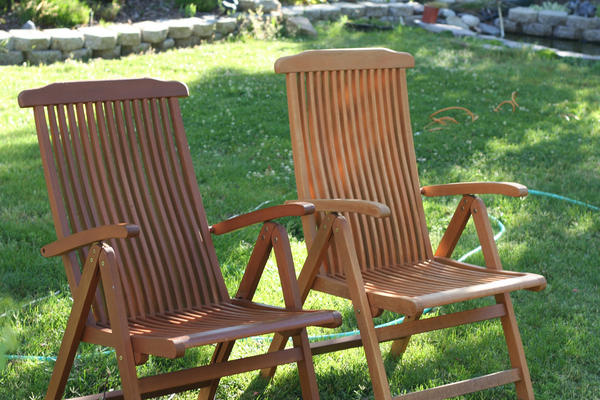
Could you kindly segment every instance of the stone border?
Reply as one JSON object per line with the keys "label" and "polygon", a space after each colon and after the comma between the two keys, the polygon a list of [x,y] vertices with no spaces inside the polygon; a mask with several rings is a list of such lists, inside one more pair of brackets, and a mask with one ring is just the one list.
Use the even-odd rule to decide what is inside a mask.
{"label": "stone border", "polygon": [[[476,36],[484,39],[501,40],[507,47],[528,47],[534,50],[548,50],[546,46],[532,45],[500,39],[496,36],[498,31],[494,26],[481,23],[478,18],[468,14],[457,16],[451,9],[440,9],[440,18],[447,24],[426,24],[421,22],[420,15],[423,11],[423,5],[415,2],[396,2],[399,0],[382,0],[359,2],[342,2],[304,6],[281,6],[278,0],[238,0],[241,12],[229,17],[219,17],[215,15],[160,21],[147,21],[131,24],[117,24],[104,27],[96,26],[73,29],[62,28],[58,29],[37,30],[15,29],[8,32],[0,30],[0,65],[34,64],[60,62],[68,59],[83,60],[98,58],[111,59],[151,50],[160,51],[176,47],[192,47],[208,41],[218,40],[237,32],[241,24],[252,15],[246,11],[262,10],[265,15],[281,19],[290,33],[316,36],[312,21],[332,21],[344,16],[351,18],[370,17],[389,23],[419,26],[433,32],[449,31],[458,36]],[[512,8],[509,12],[509,18],[525,13],[529,24],[543,21],[554,24],[564,21],[562,16],[532,10],[537,22],[533,22],[532,13]],[[581,33],[581,37],[588,39],[597,33],[600,42],[600,18],[589,18],[584,23],[576,19],[581,17],[565,17],[565,27],[576,26],[581,30],[585,24],[592,24],[593,35]],[[600,60],[600,56],[594,56],[550,49],[560,56],[566,56]],[[525,30],[526,22],[519,22],[518,28]],[[555,31],[563,25],[556,25]]]}
{"label": "stone border", "polygon": [[[34,64],[60,62],[68,59],[83,60],[99,57],[107,59],[117,58],[134,53],[142,53],[152,49],[160,51],[176,47],[191,47],[206,41],[218,40],[237,32],[241,23],[251,14],[242,12],[229,17],[220,17],[215,15],[160,21],[147,21],[131,24],[117,24],[104,27],[100,26],[84,27],[76,29],[57,29],[37,30],[15,29],[8,32],[0,30],[0,65]],[[241,11],[255,11],[261,8],[264,14],[282,19],[289,31],[300,34],[317,35],[311,23],[317,20],[334,20],[346,15],[353,17],[377,17],[390,22],[400,23],[403,17],[412,15],[423,6],[418,3],[375,2],[319,4],[302,7],[294,6],[282,7],[278,0],[239,0],[239,7]]]}
{"label": "stone border", "polygon": [[[451,25],[443,24],[430,24],[424,23],[420,20],[416,20],[415,25],[434,33],[449,32],[458,37],[474,37],[482,40],[498,42],[499,41],[508,48],[512,48],[529,49],[535,51],[551,51],[560,57],[569,57],[589,60],[600,61],[600,55],[593,55],[567,51],[557,49],[541,45],[515,41],[501,38],[491,35],[479,34],[470,30]],[[496,49],[500,50],[504,47],[496,45],[486,44],[483,46],[489,49]]]}

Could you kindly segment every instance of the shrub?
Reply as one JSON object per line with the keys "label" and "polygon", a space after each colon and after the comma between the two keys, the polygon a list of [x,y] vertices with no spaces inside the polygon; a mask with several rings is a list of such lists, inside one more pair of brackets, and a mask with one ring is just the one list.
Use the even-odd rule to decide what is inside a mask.
{"label": "shrub", "polygon": [[209,12],[215,10],[218,6],[218,0],[175,0],[176,5],[185,10],[190,4],[195,5],[197,12]]}
{"label": "shrub", "polygon": [[544,1],[541,5],[531,5],[530,8],[531,8],[538,11],[544,10],[559,11],[567,12],[569,11],[566,5],[555,2],[548,1]]}
{"label": "shrub", "polygon": [[65,27],[71,27],[82,24],[87,23],[91,11],[90,7],[79,0],[28,0],[17,4],[16,9],[17,13],[22,21],[31,20],[37,25],[43,27],[52,27],[56,26]]}
{"label": "shrub", "polygon": [[13,0],[0,0],[0,12],[5,12],[10,10],[13,2]]}

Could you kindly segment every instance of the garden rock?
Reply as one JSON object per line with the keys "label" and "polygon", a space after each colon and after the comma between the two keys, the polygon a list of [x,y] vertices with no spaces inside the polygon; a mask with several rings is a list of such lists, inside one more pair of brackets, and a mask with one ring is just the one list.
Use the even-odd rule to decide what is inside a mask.
{"label": "garden rock", "polygon": [[387,16],[388,14],[388,8],[387,4],[368,2],[363,3],[366,9],[365,13],[367,17],[380,17]]}
{"label": "garden rock", "polygon": [[303,14],[303,7],[299,6],[284,6],[286,7],[282,7],[282,15],[286,18],[294,16],[299,16]]}
{"label": "garden rock", "polygon": [[509,9],[508,19],[525,24],[528,23],[533,23],[537,21],[538,16],[538,12],[530,8],[524,7],[517,7]]}
{"label": "garden rock", "polygon": [[317,5],[311,5],[304,7],[304,9],[303,16],[307,18],[312,21],[319,20],[321,17],[321,9],[322,8]]}
{"label": "garden rock", "polygon": [[18,51],[46,50],[50,47],[51,37],[45,33],[37,30],[14,29],[8,32],[13,36],[13,48]]}
{"label": "garden rock", "polygon": [[115,47],[108,49],[93,50],[92,55],[92,57],[96,58],[111,59],[115,59],[120,57],[121,53],[121,47],[120,45],[116,45]]}
{"label": "garden rock", "polygon": [[270,13],[274,11],[278,11],[281,10],[281,3],[277,0],[259,0],[258,7],[262,7],[262,11],[266,14]]}
{"label": "garden rock", "polygon": [[17,65],[23,63],[24,59],[23,52],[19,51],[0,51],[0,65]]}
{"label": "garden rock", "polygon": [[587,29],[597,29],[600,25],[600,19],[596,18],[589,18],[580,16],[572,15],[568,15],[566,22],[566,26],[572,27],[576,29],[586,30]]}
{"label": "garden rock", "polygon": [[523,33],[534,36],[540,36],[544,37],[547,36],[551,36],[552,32],[552,26],[539,23],[531,23],[522,25]]}
{"label": "garden rock", "polygon": [[23,24],[21,28],[21,29],[32,30],[36,30],[37,28],[34,22],[30,20],[29,20]]}
{"label": "garden rock", "polygon": [[543,24],[554,26],[564,24],[568,16],[567,12],[561,11],[543,10],[538,12],[538,21]]}
{"label": "garden rock", "polygon": [[192,18],[193,31],[193,35],[197,36],[201,38],[207,38],[211,37],[213,33],[215,28],[216,22],[198,18]]}
{"label": "garden rock", "polygon": [[32,64],[48,64],[56,62],[62,60],[62,52],[58,50],[35,50],[31,51],[25,52],[26,60]]}
{"label": "garden rock", "polygon": [[176,20],[171,20],[165,23],[168,27],[168,37],[175,39],[183,39],[188,38],[192,36],[193,28],[193,22],[188,19],[180,19]]}
{"label": "garden rock", "polygon": [[[504,30],[505,32],[514,33],[520,33],[521,29],[521,28],[520,24],[519,24],[514,21],[508,19],[504,19],[503,22],[504,26]],[[494,20],[494,25],[499,28],[500,26],[500,22],[498,18]]]}
{"label": "garden rock", "polygon": [[135,26],[126,24],[117,24],[109,28],[117,33],[117,44],[124,46],[130,46],[130,47],[139,45],[141,42],[141,32],[139,28]]}
{"label": "garden rock", "polygon": [[583,33],[583,39],[590,42],[600,42],[600,29],[593,29],[595,30],[589,29],[591,30],[585,30]]}
{"label": "garden rock", "polygon": [[3,30],[0,30],[0,54],[6,51],[10,51],[13,50],[14,46],[14,39],[12,35],[11,35],[7,32]]}
{"label": "garden rock", "polygon": [[357,4],[344,2],[340,2],[335,5],[340,8],[342,14],[347,16],[350,18],[359,18],[365,16],[366,11],[366,7],[361,4]]}
{"label": "garden rock", "polygon": [[156,44],[153,45],[154,48],[162,51],[170,49],[174,47],[175,47],[175,40],[172,38],[168,38],[163,41],[163,42]]}
{"label": "garden rock", "polygon": [[165,24],[148,21],[135,25],[140,28],[142,37],[142,41],[154,44],[162,43],[167,37],[169,29]]}
{"label": "garden rock", "polygon": [[301,35],[305,36],[316,37],[317,33],[315,29],[308,18],[301,16],[295,16],[287,19],[286,24],[286,28],[290,34],[295,35]]}
{"label": "garden rock", "polygon": [[323,4],[319,6],[320,8],[320,18],[324,20],[329,20],[333,21],[338,19],[340,16],[341,12],[339,8],[329,4]]}
{"label": "garden rock", "polygon": [[62,60],[72,59],[73,60],[86,60],[92,57],[92,55],[93,51],[91,49],[87,48],[82,48],[78,49],[62,53]]}
{"label": "garden rock", "polygon": [[239,0],[238,3],[238,10],[242,11],[246,11],[250,10],[255,11],[258,7],[258,0]]}
{"label": "garden rock", "polygon": [[60,50],[63,52],[69,52],[74,50],[81,49],[84,45],[84,37],[82,33],[77,31],[65,28],[61,28],[57,29],[50,29],[43,31],[51,36],[51,49],[56,50]]}
{"label": "garden rock", "polygon": [[580,36],[575,28],[566,26],[559,25],[561,26],[556,26],[553,31],[553,36],[557,38],[574,40],[580,38]]}
{"label": "garden rock", "polygon": [[468,14],[465,14],[461,16],[462,21],[469,27],[472,28],[479,26],[480,20],[478,17]]}
{"label": "garden rock", "polygon": [[393,3],[389,5],[389,12],[391,16],[397,17],[401,16],[402,17],[410,16],[414,14],[414,10],[412,6],[409,5],[404,3]]}
{"label": "garden rock", "polygon": [[443,8],[439,10],[439,15],[443,17],[443,18],[447,18],[451,16],[456,16],[456,13],[451,9],[447,8]]}
{"label": "garden rock", "polygon": [[449,25],[456,26],[465,29],[469,29],[469,26],[465,23],[461,17],[455,16],[450,16],[446,18],[446,23]]}
{"label": "garden rock", "polygon": [[424,12],[424,8],[423,4],[417,2],[409,1],[407,4],[413,7],[414,13],[418,14],[422,14]]}
{"label": "garden rock", "polygon": [[500,30],[496,27],[492,25],[484,23],[482,23],[478,26],[482,33],[487,35],[498,36],[500,35]]}
{"label": "garden rock", "polygon": [[226,18],[222,18],[217,21],[215,26],[215,30],[222,35],[225,36],[235,31],[235,30],[237,26],[237,22],[235,18],[225,17]]}
{"label": "garden rock", "polygon": [[141,42],[141,43],[135,46],[131,46],[123,45],[121,48],[121,55],[138,54],[146,52],[150,49],[151,46],[150,43],[145,42]]}
{"label": "garden rock", "polygon": [[111,50],[116,46],[117,42],[117,32],[105,28],[99,27],[85,27],[78,30],[84,35],[85,41],[85,46],[93,50]]}

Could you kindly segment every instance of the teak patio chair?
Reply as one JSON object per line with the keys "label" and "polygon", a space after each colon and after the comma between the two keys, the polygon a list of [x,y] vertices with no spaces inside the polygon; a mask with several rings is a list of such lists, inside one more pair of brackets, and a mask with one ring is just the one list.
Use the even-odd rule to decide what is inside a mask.
{"label": "teak patio chair", "polygon": [[[285,228],[270,220],[284,216],[300,216],[315,212],[311,204],[283,205],[257,211],[209,226],[197,184],[177,98],[189,95],[183,83],[144,79],[58,83],[19,94],[20,107],[33,107],[50,204],[58,240],[41,248],[44,256],[62,256],[73,299],[73,304],[46,396],[46,400],[62,398],[79,342],[87,342],[115,348],[123,389],[81,399],[117,398],[138,399],[205,387],[204,394],[214,398],[214,389],[209,386],[216,378],[297,361],[303,398],[319,398],[305,326],[338,326],[342,319],[336,311],[303,311]],[[228,355],[236,339],[273,332],[292,335],[294,347],[280,352],[253,356],[228,362],[214,358],[209,365],[138,379],[135,366],[146,362],[149,355],[171,358],[182,357],[188,348],[211,344]],[[258,222],[264,222],[236,296],[229,298],[210,235],[220,235]],[[251,301],[272,248],[275,253],[286,309],[255,303]]]}
{"label": "teak patio chair", "polygon": [[[450,397],[514,382],[519,398],[533,398],[532,386],[509,292],[521,289],[542,290],[546,283],[542,275],[503,271],[484,204],[475,194],[494,193],[512,196],[526,196],[527,188],[515,183],[461,183],[431,186],[420,188],[409,116],[405,70],[414,66],[412,55],[381,49],[311,50],[277,60],[274,71],[286,74],[288,106],[298,197],[315,205],[317,213],[302,218],[309,255],[299,278],[303,302],[311,289],[351,299],[361,334],[312,344],[313,355],[363,345],[376,399],[390,399],[391,395],[378,343],[393,340],[391,354],[398,355],[405,351],[410,335],[500,317],[507,343],[512,369],[397,397],[408,399],[436,399]],[[432,249],[427,230],[421,194],[428,196],[462,195],[459,205],[435,253]],[[467,221],[472,215],[488,268],[466,264],[450,258]],[[467,311],[419,320],[424,309],[494,295],[497,304]],[[406,316],[403,324],[375,329],[372,317],[386,309]],[[281,349],[285,342],[284,337],[276,337],[270,350]],[[263,374],[271,374],[275,369],[264,369]]]}

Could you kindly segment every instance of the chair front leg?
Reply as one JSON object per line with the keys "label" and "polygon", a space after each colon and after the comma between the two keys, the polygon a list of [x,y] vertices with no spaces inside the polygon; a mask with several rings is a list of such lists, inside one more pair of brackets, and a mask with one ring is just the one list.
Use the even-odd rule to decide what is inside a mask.
{"label": "chair front leg", "polygon": [[52,375],[47,391],[45,400],[57,400],[62,398],[66,385],[78,347],[80,341],[84,331],[87,317],[94,299],[97,286],[100,278],[99,269],[99,255],[101,251],[101,246],[96,243],[90,249],[83,268],[83,272],[78,286],[73,296],[73,304]]}
{"label": "chair front leg", "polygon": [[[273,246],[272,241],[273,228],[271,223],[265,223],[260,232],[257,239],[236,296],[236,298],[248,300],[252,300]],[[218,344],[215,349],[211,360],[211,364],[227,361],[235,344],[235,340]],[[214,399],[220,379],[214,379],[211,384],[199,390],[198,400],[210,400]]]}
{"label": "chair front leg", "polygon": [[346,278],[364,350],[373,387],[375,399],[380,400],[392,400],[388,381],[370,308],[353,242],[349,225],[344,218],[340,216],[334,224],[334,240],[341,260],[341,264],[345,266]]}
{"label": "chair front leg", "polygon": [[[329,213],[318,228],[317,233],[308,250],[308,254],[298,278],[298,286],[300,291],[301,305],[303,305],[308,295],[321,264],[329,248],[333,244],[331,240],[333,231],[333,223],[337,217],[334,213]],[[279,334],[275,334],[268,351],[273,352],[283,350],[289,337]],[[277,367],[272,367],[261,370],[261,376],[268,378],[273,377]]]}
{"label": "chair front leg", "polygon": [[141,394],[135,366],[135,357],[130,337],[127,316],[123,310],[126,303],[123,293],[117,260],[113,249],[108,244],[103,244],[99,260],[101,276],[106,299],[107,307],[112,333],[114,337],[115,349],[119,371],[121,378],[123,395],[126,400],[141,400]]}

